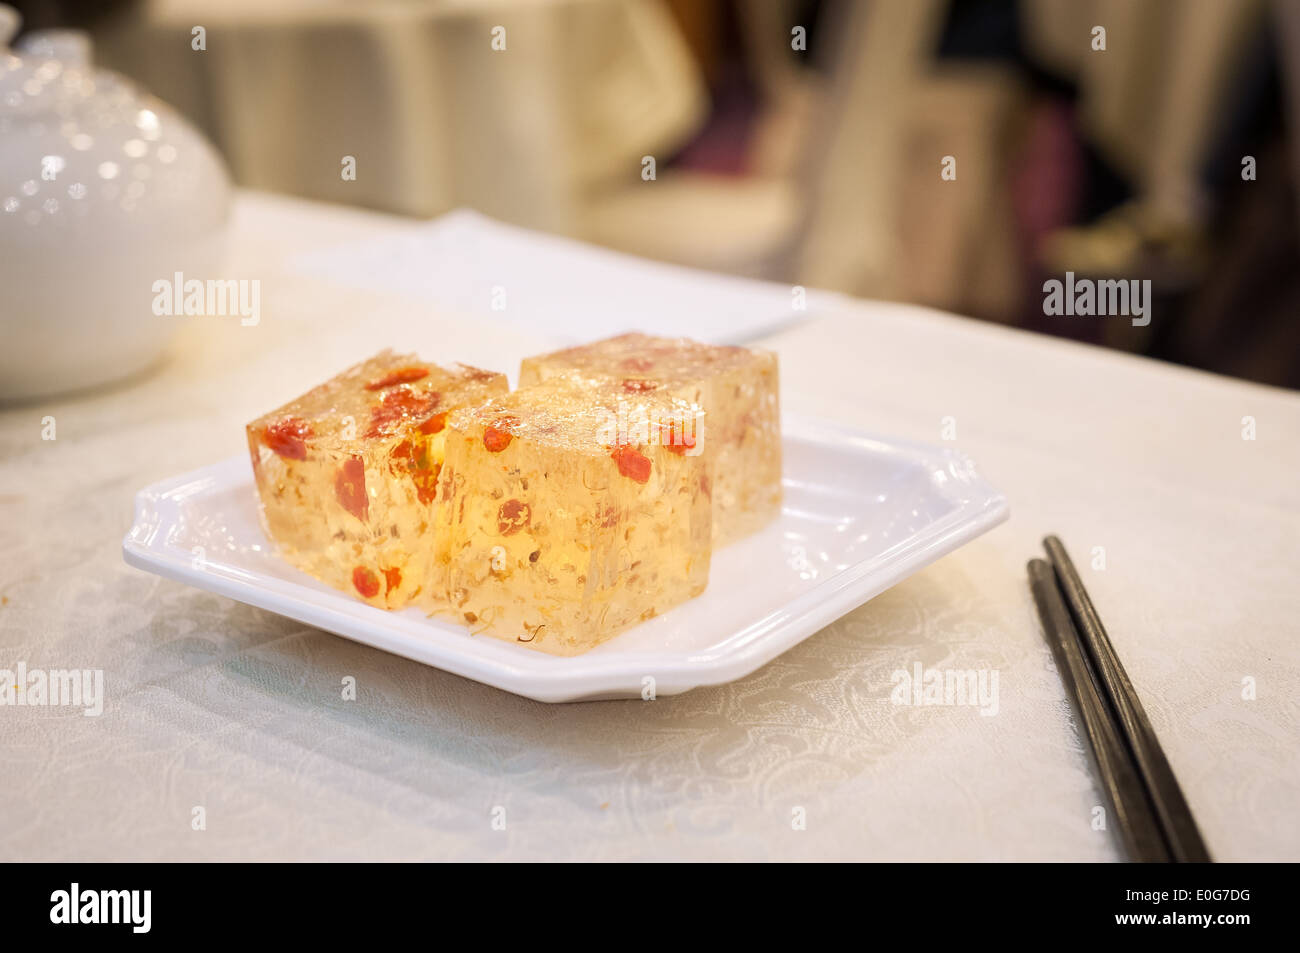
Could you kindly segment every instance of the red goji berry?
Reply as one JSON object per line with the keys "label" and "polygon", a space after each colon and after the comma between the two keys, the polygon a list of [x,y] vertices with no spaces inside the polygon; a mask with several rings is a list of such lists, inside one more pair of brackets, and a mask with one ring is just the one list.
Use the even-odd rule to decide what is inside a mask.
{"label": "red goji berry", "polygon": [[360,456],[351,456],[342,466],[336,474],[335,485],[336,497],[341,506],[364,523],[368,516],[368,496],[366,492],[364,464]]}
{"label": "red goji berry", "polygon": [[353,569],[352,581],[355,588],[364,598],[373,598],[378,595],[380,588],[380,583],[376,573],[363,566],[359,566]]}
{"label": "red goji berry", "polygon": [[372,409],[371,416],[371,425],[365,437],[374,437],[383,432],[395,429],[395,425],[404,420],[423,417],[435,410],[441,398],[440,393],[434,392],[419,394],[407,389],[388,391]]}
{"label": "red goji berry", "polygon": [[497,453],[502,451],[508,447],[513,438],[510,428],[518,424],[517,418],[509,416],[500,419],[485,428],[483,439],[484,445],[489,452]]}
{"label": "red goji berry", "polygon": [[695,448],[697,440],[695,432],[686,433],[684,424],[680,429],[676,422],[669,424],[662,424],[660,428],[660,444],[668,451],[680,456],[685,456],[687,452]]}
{"label": "red goji berry", "polygon": [[420,433],[427,435],[437,434],[445,428],[447,413],[444,411],[429,418],[419,425],[419,429]]}
{"label": "red goji berry", "polygon": [[410,366],[396,369],[381,377],[366,384],[365,389],[373,391],[380,390],[398,384],[414,382],[428,376],[429,369],[415,366]]}
{"label": "red goji berry", "polygon": [[631,447],[624,446],[616,449],[610,456],[615,460],[620,474],[642,484],[647,484],[651,471],[651,463],[650,459]]}
{"label": "red goji berry", "polygon": [[285,459],[304,460],[307,452],[306,440],[314,435],[311,426],[299,418],[290,416],[267,426],[263,432],[263,442],[278,455]]}

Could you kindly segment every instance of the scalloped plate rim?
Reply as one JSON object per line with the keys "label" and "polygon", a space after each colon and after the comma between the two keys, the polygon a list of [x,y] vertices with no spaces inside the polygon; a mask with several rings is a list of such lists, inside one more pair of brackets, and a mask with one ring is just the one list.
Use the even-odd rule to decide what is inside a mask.
{"label": "scalloped plate rim", "polygon": [[[146,486],[136,494],[134,522],[123,541],[123,559],[133,567],[271,611],[358,642],[539,701],[554,702],[640,696],[643,676],[654,675],[656,694],[669,695],[743,678],[848,612],[1009,518],[1008,500],[978,475],[972,461],[960,451],[880,436],[825,421],[785,413],[783,420],[784,453],[802,441],[854,448],[860,454],[887,455],[933,472],[938,468],[951,476],[942,495],[952,500],[954,509],[884,552],[835,573],[736,632],[721,637],[705,651],[595,651],[572,657],[554,657],[487,636],[470,636],[462,627],[372,607],[338,591],[314,589],[308,576],[301,583],[210,561],[197,568],[190,553],[168,545],[165,537],[181,526],[180,500],[244,479],[253,488],[247,458],[241,455]],[[712,585],[691,603],[728,596]],[[449,633],[474,640],[464,644],[440,638]]]}

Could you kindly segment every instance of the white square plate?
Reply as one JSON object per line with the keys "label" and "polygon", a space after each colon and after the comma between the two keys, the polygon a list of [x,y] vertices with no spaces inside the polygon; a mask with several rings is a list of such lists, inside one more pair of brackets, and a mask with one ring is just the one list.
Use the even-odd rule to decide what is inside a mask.
{"label": "white square plate", "polygon": [[745,676],[857,606],[1008,518],[1006,498],[978,476],[970,460],[955,451],[880,439],[827,424],[786,417],[784,427],[784,506],[780,517],[762,531],[714,553],[706,592],[578,657],[554,657],[425,616],[418,608],[392,612],[371,607],[319,582],[278,559],[260,527],[249,461],[241,456],[151,486],[137,493],[134,523],[122,546],[129,564],[520,695],[547,702],[640,696],[650,677],[656,693],[668,695]]}

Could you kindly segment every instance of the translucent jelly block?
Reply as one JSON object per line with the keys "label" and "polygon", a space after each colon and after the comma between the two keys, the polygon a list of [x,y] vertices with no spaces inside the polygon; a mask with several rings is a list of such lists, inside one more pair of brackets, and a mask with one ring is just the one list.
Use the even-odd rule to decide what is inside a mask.
{"label": "translucent jelly block", "polygon": [[621,381],[658,381],[682,391],[702,406],[706,414],[700,437],[701,452],[712,459],[714,476],[712,491],[715,544],[724,545],[760,528],[779,513],[782,499],[778,368],[776,354],[738,347],[712,346],[684,339],[666,339],[632,332],[578,347],[526,359],[521,366],[520,386],[538,382],[567,371],[604,375]]}
{"label": "translucent jelly block", "polygon": [[442,460],[447,412],[509,391],[505,375],[457,365],[445,368],[385,351],[246,426],[264,528],[290,562],[320,579],[379,607],[398,608],[420,595],[426,583],[434,549],[429,538]]}
{"label": "translucent jelly block", "polygon": [[477,632],[484,632],[560,656],[582,653],[630,626],[704,591],[711,555],[710,475],[706,458],[659,436],[696,430],[700,408],[666,389],[626,391],[615,382],[565,375],[449,416],[437,532],[439,585],[448,593],[448,612]]}

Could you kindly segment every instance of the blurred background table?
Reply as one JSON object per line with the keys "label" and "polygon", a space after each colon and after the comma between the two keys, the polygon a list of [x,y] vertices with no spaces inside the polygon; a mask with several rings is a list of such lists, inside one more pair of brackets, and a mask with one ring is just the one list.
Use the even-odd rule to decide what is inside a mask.
{"label": "blurred background table", "polygon": [[[238,181],[246,186],[420,216],[436,215],[461,205],[547,231],[573,232],[579,197],[596,184],[640,168],[642,155],[675,153],[703,120],[707,107],[706,86],[670,16],[660,4],[643,0],[539,0],[504,2],[465,0],[288,0],[271,4],[256,0],[151,0],[127,8],[98,32],[99,58],[132,75],[200,124],[224,152]],[[340,165],[345,155],[356,158],[356,179],[343,180]],[[205,29],[205,50],[191,48],[194,27]]]}
{"label": "blurred background table", "polygon": [[[780,353],[784,407],[881,433],[938,444],[946,427],[1013,504],[1011,521],[841,619],[749,678],[660,700],[546,706],[513,696],[125,566],[119,553],[137,488],[244,450],[243,423],[384,345],[510,369],[539,342],[528,326],[431,309],[426,301],[304,271],[303,254],[406,233],[408,220],[245,192],[237,205],[232,276],[262,279],[261,324],[199,316],[186,321],[171,361],[152,374],[111,390],[0,410],[0,664],[105,669],[107,707],[98,719],[67,708],[11,708],[0,716],[2,859],[635,858],[1116,859],[1111,834],[1091,826],[1100,796],[1036,618],[1024,571],[1045,532],[1059,532],[1073,552],[1217,860],[1300,859],[1300,789],[1296,570],[1300,491],[1295,475],[1300,396],[910,306],[833,297],[763,342]],[[997,716],[966,708],[893,705],[892,672],[923,666],[998,671]],[[578,262],[555,282],[584,288],[594,269]],[[341,700],[343,677],[357,678],[357,700]],[[193,807],[206,808],[206,830],[191,829]],[[41,440],[45,417],[57,420],[57,440]],[[1244,416],[1255,418],[1258,439],[1242,440]],[[493,808],[506,808],[506,830],[492,829]],[[794,809],[806,812],[806,830],[791,829]]]}

